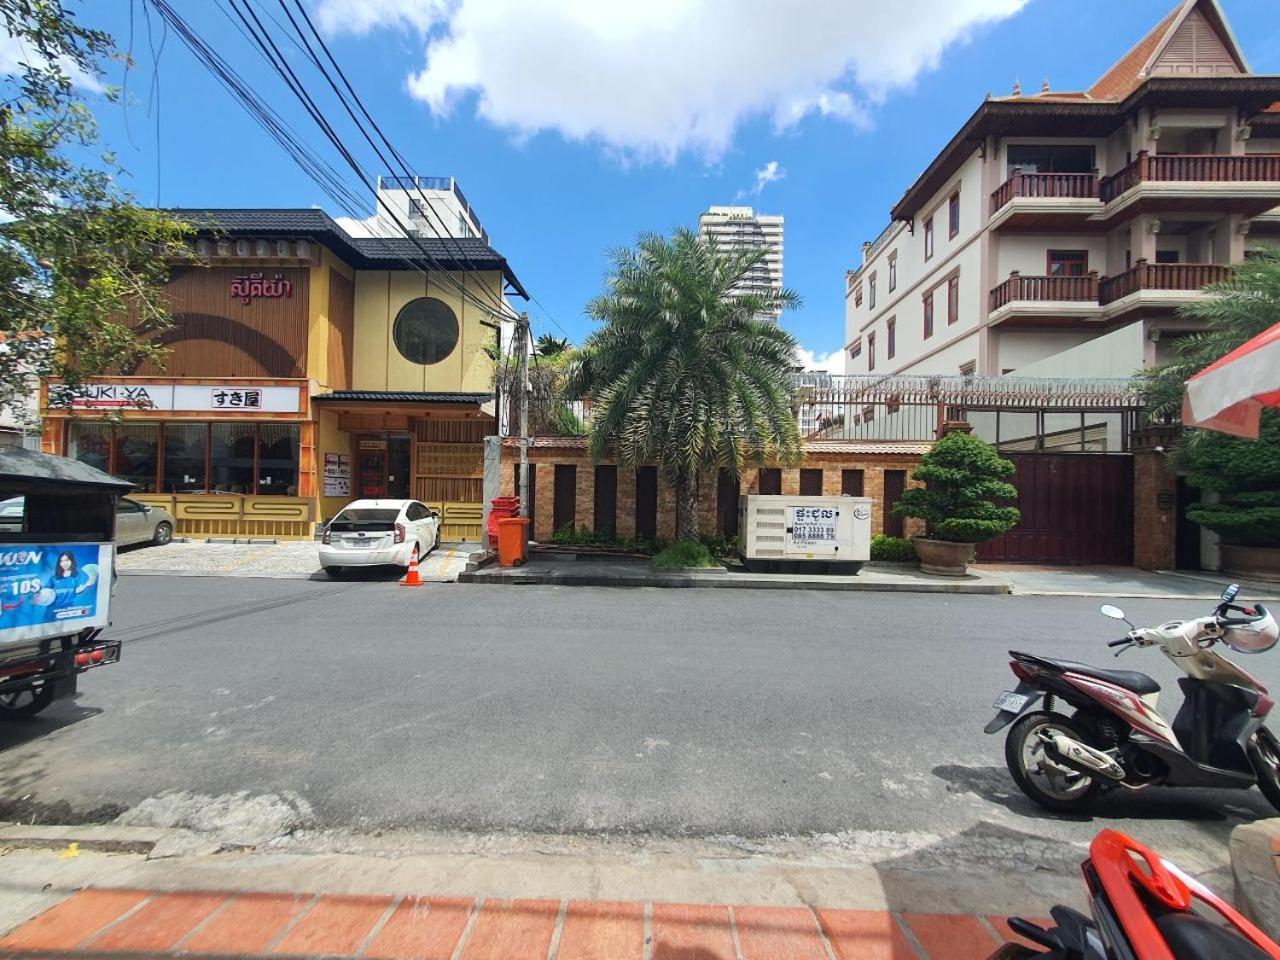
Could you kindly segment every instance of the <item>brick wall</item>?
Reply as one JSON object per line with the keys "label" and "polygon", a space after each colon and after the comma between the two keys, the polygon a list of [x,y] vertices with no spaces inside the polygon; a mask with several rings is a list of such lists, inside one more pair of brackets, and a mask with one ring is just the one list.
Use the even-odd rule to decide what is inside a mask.
{"label": "brick wall", "polygon": [[[533,538],[544,542],[552,536],[555,464],[576,464],[576,524],[592,529],[594,520],[594,466],[580,440],[539,438],[529,450],[530,463],[537,465]],[[869,444],[856,444],[845,450],[808,451],[802,467],[823,470],[822,485],[823,495],[840,495],[842,469],[861,469],[864,473],[864,494],[878,503],[872,514],[872,536],[882,531],[883,471],[904,470],[908,474],[907,487],[918,486],[909,476],[919,460],[919,453],[890,453],[868,452]],[[619,465],[617,472],[617,536],[624,539],[635,535],[635,468]],[[704,535],[716,531],[717,475],[708,474],[700,478],[699,522]],[[669,540],[675,535],[675,490],[658,475],[658,537]],[[518,445],[504,441],[500,475],[503,495],[515,495],[513,466],[519,459]],[[795,496],[799,490],[799,468],[782,469],[782,493]],[[758,493],[758,469],[746,468],[738,480],[741,493]],[[923,523],[908,519],[905,532],[908,537],[923,532]]]}
{"label": "brick wall", "polygon": [[1143,570],[1169,570],[1176,568],[1177,496],[1177,478],[1169,468],[1164,451],[1171,447],[1177,433],[1169,428],[1149,428],[1135,432],[1133,437],[1134,459],[1134,564]]}

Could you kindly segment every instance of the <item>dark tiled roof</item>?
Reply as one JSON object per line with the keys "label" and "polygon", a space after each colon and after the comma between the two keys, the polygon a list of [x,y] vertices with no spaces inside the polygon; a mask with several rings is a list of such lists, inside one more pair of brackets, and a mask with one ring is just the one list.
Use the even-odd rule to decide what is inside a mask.
{"label": "dark tiled roof", "polygon": [[64,485],[113,488],[121,493],[132,488],[133,484],[105,473],[85,463],[71,459],[37,452],[14,446],[0,447],[0,479],[36,484],[48,482],[52,487]]}
{"label": "dark tiled roof", "polygon": [[504,257],[481,238],[382,238],[354,237],[323,210],[312,208],[280,209],[230,208],[170,208],[165,212],[190,222],[199,232],[267,236],[305,236],[326,244],[354,269],[391,269],[404,266],[406,260],[416,264],[428,257],[446,270],[501,270],[505,279],[520,296],[527,298],[527,294]]}
{"label": "dark tiled roof", "polygon": [[346,390],[338,390],[325,394],[317,395],[313,399],[318,402],[448,403],[461,404],[481,404],[493,399],[492,393],[459,392],[372,391]]}

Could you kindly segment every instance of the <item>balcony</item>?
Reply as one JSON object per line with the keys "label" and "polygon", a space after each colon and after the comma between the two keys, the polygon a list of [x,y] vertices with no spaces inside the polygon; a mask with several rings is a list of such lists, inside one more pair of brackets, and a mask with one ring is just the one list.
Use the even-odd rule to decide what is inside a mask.
{"label": "balcony", "polygon": [[1003,226],[1041,229],[1068,226],[1098,212],[1102,208],[1098,196],[1098,176],[1094,173],[1015,173],[991,194],[991,224],[994,229]]}
{"label": "balcony", "polygon": [[1047,276],[1023,275],[1016,271],[990,292],[989,321],[993,324],[1016,322],[1021,325],[1038,325],[1047,322],[1071,319],[1084,320],[1101,320],[1099,305],[1099,278],[1096,272],[1078,276]]}
{"label": "balcony", "polygon": [[1099,182],[1098,195],[1105,208],[1103,215],[1108,217],[1121,210],[1141,213],[1143,209],[1174,210],[1206,210],[1236,212],[1251,216],[1259,215],[1280,203],[1280,154],[1224,155],[1152,155],[1142,150],[1130,164]]}
{"label": "balcony", "polygon": [[1231,268],[1225,265],[1200,263],[1154,264],[1140,258],[1129,270],[1100,280],[1098,290],[1099,302],[1106,306],[1131,297],[1135,298],[1134,306],[1175,305],[1192,299],[1207,285],[1226,281],[1231,275]]}

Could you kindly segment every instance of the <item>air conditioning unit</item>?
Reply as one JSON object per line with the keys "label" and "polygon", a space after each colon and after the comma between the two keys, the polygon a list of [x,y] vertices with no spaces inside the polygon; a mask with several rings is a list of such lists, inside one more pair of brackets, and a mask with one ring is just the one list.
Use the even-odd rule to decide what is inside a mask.
{"label": "air conditioning unit", "polygon": [[800,570],[813,569],[836,573],[854,573],[869,559],[872,499],[863,497],[833,496],[744,495],[739,499],[739,548],[745,565],[751,570],[790,569]]}

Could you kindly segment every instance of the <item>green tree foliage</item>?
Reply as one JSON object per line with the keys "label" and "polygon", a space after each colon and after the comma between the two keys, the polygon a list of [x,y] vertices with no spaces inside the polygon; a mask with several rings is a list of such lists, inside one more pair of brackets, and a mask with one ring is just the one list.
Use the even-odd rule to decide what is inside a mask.
{"label": "green tree foliage", "polygon": [[538,357],[548,358],[557,356],[571,349],[571,345],[569,339],[558,338],[548,333],[540,335],[535,342],[535,351]]}
{"label": "green tree foliage", "polygon": [[[1243,439],[1208,430],[1184,429],[1169,453],[1174,467],[1186,471],[1190,485],[1219,494],[1219,503],[1189,507],[1187,517],[1219,533],[1229,543],[1258,546],[1280,546],[1280,413],[1263,411],[1258,440]],[[1251,251],[1250,258],[1236,267],[1230,280],[1205,288],[1210,295],[1183,308],[1179,315],[1200,325],[1201,329],[1176,340],[1173,360],[1142,373],[1150,417],[1173,421],[1180,415],[1186,380],[1280,320],[1280,249],[1272,247]]]}
{"label": "green tree foliage", "polygon": [[588,339],[574,365],[567,385],[572,395],[591,399],[590,451],[597,460],[610,453],[625,464],[655,464],[676,488],[678,539],[697,538],[698,473],[724,467],[736,473],[749,463],[797,463],[802,454],[789,381],[795,347],[793,338],[765,316],[766,311],[796,306],[800,298],[792,291],[740,294],[732,291],[764,254],[761,250],[723,251],[682,227],[669,238],[642,234],[634,248],[614,251],[606,292],[588,303],[587,313],[602,324]]}
{"label": "green tree foliage", "polygon": [[0,25],[22,52],[17,73],[0,75],[0,317],[0,404],[19,412],[38,375],[56,375],[74,383],[86,377],[124,367],[160,351],[146,335],[170,323],[161,297],[170,261],[187,256],[185,224],[137,205],[117,185],[123,173],[109,154],[90,162],[97,135],[94,119],[79,91],[99,88],[107,100],[115,99],[115,92],[101,87],[102,64],[115,50],[110,36],[81,26],[60,0],[0,0]]}
{"label": "green tree foliage", "polygon": [[1015,470],[1013,463],[1001,457],[991,444],[964,431],[953,431],[935,443],[911,475],[926,486],[906,490],[894,507],[895,516],[922,518],[925,522],[928,537],[941,540],[970,543],[986,542],[1018,524],[1021,515],[1016,508],[998,506],[992,499],[1013,499],[1017,490],[1006,480]]}
{"label": "green tree foliage", "polygon": [[1248,546],[1280,546],[1280,416],[1266,412],[1262,419],[1259,438],[1255,441],[1209,431],[1201,431],[1204,435],[1192,448],[1187,458],[1190,471],[1187,480],[1193,486],[1219,493],[1220,503],[1200,504],[1188,508],[1187,515],[1193,521],[1219,533],[1227,543]]}

